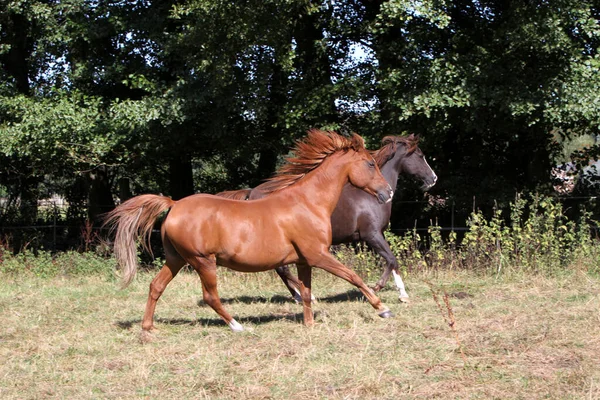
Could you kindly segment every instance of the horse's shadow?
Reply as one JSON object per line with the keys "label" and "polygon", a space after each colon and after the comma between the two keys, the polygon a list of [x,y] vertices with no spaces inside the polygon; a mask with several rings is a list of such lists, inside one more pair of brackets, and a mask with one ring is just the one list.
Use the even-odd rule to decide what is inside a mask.
{"label": "horse's shadow", "polygon": [[[277,321],[288,321],[301,323],[303,320],[303,312],[298,313],[279,313],[275,314],[236,318],[241,324],[248,323],[256,325],[266,324]],[[241,303],[245,304],[264,303],[283,304],[293,302],[290,296],[275,295],[270,297],[260,296],[242,296],[230,298],[221,298],[222,304]],[[196,319],[174,318],[158,318],[154,320],[160,324],[176,326],[180,325],[199,326],[224,326],[223,320],[219,318],[202,318]],[[360,291],[352,290],[342,293],[318,298],[317,302],[330,303],[335,303],[351,301],[362,301],[366,299]],[[134,320],[116,321],[115,325],[122,329],[129,329],[133,326],[142,323],[139,318]],[[197,304],[202,307],[207,306],[201,299]],[[315,311],[315,317],[319,314]]]}
{"label": "horse's shadow", "polygon": [[[262,296],[242,296],[227,298],[220,298],[222,304],[240,303],[247,304],[260,303],[283,304],[293,302],[291,296],[275,295],[270,297]],[[204,301],[201,298],[198,302],[199,307],[205,305]]]}
{"label": "horse's shadow", "polygon": [[328,296],[324,297],[319,297],[318,300],[319,302],[328,303],[353,302],[351,301],[366,301],[365,296],[359,291],[355,289],[351,289],[346,292]]}
{"label": "horse's shadow", "polygon": [[[285,304],[294,302],[291,296],[275,295],[270,297],[260,296],[242,296],[227,298],[221,298],[221,303],[224,304],[240,303],[247,304],[261,303],[280,304]],[[346,292],[317,298],[317,302],[332,303],[365,300],[364,296],[360,291],[351,289]],[[204,300],[199,300],[197,304],[200,306],[205,306]]]}
{"label": "horse's shadow", "polygon": [[[300,323],[303,321],[303,313],[290,313],[280,314],[254,316],[250,317],[241,317],[236,319],[243,325],[248,324],[259,325],[266,324],[277,321],[286,321]],[[158,318],[154,320],[160,324],[174,326],[188,325],[189,326],[202,326],[206,327],[213,326],[226,326],[223,320],[219,318],[200,318],[196,319],[174,318]],[[132,320],[118,321],[114,324],[119,328],[125,330],[131,329],[134,325],[138,325],[141,323],[141,319],[136,319]],[[314,313],[316,318],[318,313]]]}

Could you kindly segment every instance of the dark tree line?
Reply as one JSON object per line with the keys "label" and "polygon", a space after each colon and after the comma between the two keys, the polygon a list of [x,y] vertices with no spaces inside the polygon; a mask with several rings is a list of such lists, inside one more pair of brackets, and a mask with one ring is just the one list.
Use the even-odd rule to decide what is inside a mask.
{"label": "dark tree line", "polygon": [[[464,217],[471,210],[474,195],[481,204],[507,204],[518,191],[551,191],[550,169],[567,138],[598,134],[600,123],[599,1],[541,1],[345,0],[341,1],[273,0],[222,1],[218,0],[150,1],[21,0],[0,2],[0,195],[13,207],[6,207],[0,223],[34,223],[39,217],[38,200],[55,193],[65,197],[72,206],[72,218],[95,218],[120,199],[147,192],[159,192],[178,198],[197,192],[212,192],[256,185],[274,172],[294,140],[313,127],[360,133],[374,149],[384,135],[418,133],[424,138],[422,145],[440,179],[432,194],[450,199],[457,214]],[[396,224],[408,224],[416,218],[443,217],[450,201],[433,210],[422,203],[395,218]],[[421,198],[408,187],[399,200]],[[75,206],[88,205],[87,217]]]}

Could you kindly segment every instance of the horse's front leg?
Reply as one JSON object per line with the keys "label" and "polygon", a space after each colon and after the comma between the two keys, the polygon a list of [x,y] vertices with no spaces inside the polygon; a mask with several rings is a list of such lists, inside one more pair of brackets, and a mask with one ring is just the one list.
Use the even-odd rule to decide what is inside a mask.
{"label": "horse's front leg", "polygon": [[[276,268],[277,273],[290,292],[296,303],[302,303],[301,286],[301,281],[292,274],[289,266],[287,265]],[[315,298],[311,293],[311,300],[313,303],[317,303]]]}
{"label": "horse's front leg", "polygon": [[325,249],[316,254],[308,255],[304,254],[309,265],[323,269],[347,281],[355,286],[360,290],[370,303],[377,311],[379,316],[383,318],[393,317],[393,315],[387,306],[384,305],[374,292],[364,282],[356,273],[344,265],[336,259]]}
{"label": "horse's front leg", "polygon": [[291,273],[290,269],[287,265],[285,266],[281,266],[276,268],[276,272],[282,280],[283,282],[290,292],[295,301],[298,303],[302,302],[301,291],[301,282]]}
{"label": "horse's front leg", "polygon": [[312,279],[312,268],[308,265],[304,263],[298,263],[297,266],[298,274],[300,281],[300,291],[302,300],[303,308],[304,324],[307,326],[314,326],[314,317],[312,309],[311,281]]}
{"label": "horse's front leg", "polygon": [[366,238],[365,237],[365,242],[378,254],[385,260],[386,266],[379,280],[374,287],[375,292],[381,290],[386,284],[389,278],[390,274],[393,274],[395,283],[398,291],[399,291],[399,298],[401,302],[408,302],[409,297],[405,289],[405,287],[401,277],[398,271],[398,262],[389,245],[382,234],[379,232]]}

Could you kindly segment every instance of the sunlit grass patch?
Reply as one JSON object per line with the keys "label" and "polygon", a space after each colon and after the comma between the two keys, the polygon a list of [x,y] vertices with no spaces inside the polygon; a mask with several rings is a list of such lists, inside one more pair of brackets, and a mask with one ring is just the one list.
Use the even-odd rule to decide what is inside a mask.
{"label": "sunlit grass patch", "polygon": [[[0,397],[5,398],[249,398],[429,398],[556,398],[597,398],[600,394],[597,356],[600,352],[600,321],[598,317],[600,281],[582,273],[535,279],[520,276],[498,279],[469,272],[430,273],[410,276],[406,279],[411,298],[410,304],[398,304],[396,290],[386,289],[379,293],[397,317],[382,321],[366,301],[347,283],[316,270],[314,281],[316,324],[312,329],[302,326],[301,307],[293,302],[274,273],[242,274],[219,270],[219,291],[228,309],[248,330],[234,335],[213,311],[201,302],[201,289],[197,275],[187,272],[179,275],[169,286],[157,306],[157,332],[150,343],[140,343],[140,323],[152,273],[141,273],[130,288],[123,290],[103,276],[40,278],[28,276],[0,280],[0,317],[3,322],[0,338]],[[439,311],[426,281],[442,296],[446,295],[455,317],[455,327],[464,355],[463,359],[455,337]]]}

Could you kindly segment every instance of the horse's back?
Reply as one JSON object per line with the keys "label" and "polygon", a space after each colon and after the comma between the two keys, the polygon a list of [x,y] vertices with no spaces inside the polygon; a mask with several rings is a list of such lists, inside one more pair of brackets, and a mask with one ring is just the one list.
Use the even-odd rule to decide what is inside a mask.
{"label": "horse's back", "polygon": [[237,201],[211,195],[198,194],[184,198],[173,206],[163,225],[163,234],[167,236],[179,253],[184,257],[215,255],[222,265],[238,270],[252,270],[269,269],[287,259],[295,251],[284,226],[287,219],[286,210],[281,207],[275,207],[267,201]]}

